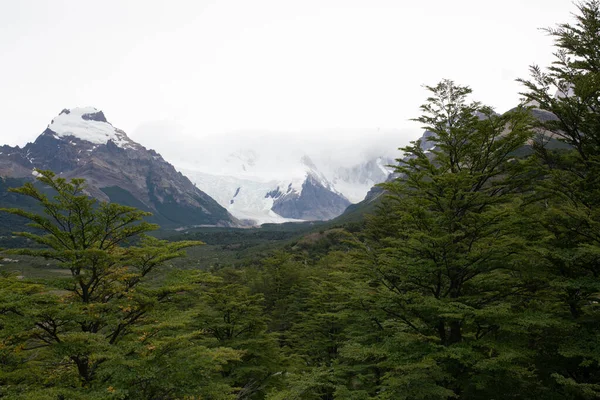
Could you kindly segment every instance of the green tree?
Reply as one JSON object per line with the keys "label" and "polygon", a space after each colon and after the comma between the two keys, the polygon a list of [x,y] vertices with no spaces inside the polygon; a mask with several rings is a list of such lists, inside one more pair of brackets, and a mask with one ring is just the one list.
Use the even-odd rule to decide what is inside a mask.
{"label": "green tree", "polygon": [[[507,301],[522,290],[519,278],[522,259],[519,255],[523,243],[515,233],[521,228],[516,216],[527,173],[513,154],[531,137],[530,120],[524,109],[498,116],[491,108],[467,100],[472,90],[447,80],[428,88],[432,95],[422,107],[423,115],[417,119],[433,135],[431,139],[435,146],[431,151],[424,151],[419,141],[403,149],[405,157],[395,169],[400,178],[383,185],[387,192],[385,203],[369,224],[369,237],[358,259],[371,271],[377,300],[373,306],[386,314],[379,324],[386,333],[383,343],[378,344],[388,355],[387,362],[379,363],[388,370],[382,381],[380,398],[441,399],[459,396],[467,398],[486,398],[499,389],[498,382],[502,382],[505,397],[515,396],[526,387],[527,365],[525,354],[505,346],[510,337],[511,304]],[[505,341],[497,341],[504,335]]]}
{"label": "green tree", "polygon": [[[85,194],[86,185],[82,179],[65,180],[48,171],[41,171],[37,181],[50,189],[54,195],[48,195],[30,182],[12,191],[37,200],[43,209],[43,215],[17,209],[3,209],[2,211],[29,219],[32,231],[15,233],[35,243],[39,247],[11,250],[11,254],[38,256],[57,262],[58,266],[70,272],[70,278],[54,280],[53,286],[38,290],[30,296],[11,295],[10,307],[2,316],[2,346],[12,349],[13,358],[10,373],[3,369],[4,388],[0,392],[11,398],[110,398],[135,398],[135,393],[144,391],[135,386],[136,381],[122,382],[115,372],[119,363],[127,363],[127,358],[143,354],[135,346],[134,334],[139,326],[150,324],[157,326],[154,313],[160,303],[170,299],[182,286],[162,286],[149,281],[150,274],[167,261],[184,255],[182,249],[201,244],[200,242],[165,242],[142,234],[157,227],[141,220],[150,213],[112,203],[99,203]],[[225,354],[214,356],[218,365],[238,355]]]}
{"label": "green tree", "polygon": [[289,329],[306,294],[303,285],[307,278],[307,270],[306,265],[294,260],[293,255],[282,251],[277,251],[272,256],[262,260],[251,280],[250,286],[253,292],[260,293],[264,296],[265,310],[272,318],[269,324],[269,330],[281,333],[280,340],[282,344],[286,343],[286,333]]}
{"label": "green tree", "polygon": [[264,297],[259,293],[253,294],[245,283],[246,273],[229,269],[225,269],[216,274],[208,275],[195,281],[197,289],[193,294],[193,301],[196,305],[192,312],[191,325],[207,338],[206,345],[210,347],[225,347],[237,350],[242,354],[239,359],[230,363],[222,368],[221,373],[224,380],[237,390],[236,399],[263,399],[267,390],[277,385],[283,368],[281,356],[276,334],[267,332],[269,319],[265,312]]}
{"label": "green tree", "polygon": [[[373,321],[374,315],[365,312],[364,301],[369,289],[367,281],[354,264],[350,254],[342,251],[333,251],[319,259],[312,267],[310,274],[304,282],[306,295],[301,300],[290,328],[286,333],[287,338],[285,350],[293,361],[285,376],[285,389],[271,393],[270,399],[367,399],[369,394],[375,394],[378,382],[376,362],[372,362],[370,353],[366,358],[360,344],[366,342],[371,345],[380,331]],[[347,232],[347,247],[357,240]],[[321,244],[316,241],[315,246],[318,252]],[[341,231],[336,229],[335,234],[341,236]]]}
{"label": "green tree", "polygon": [[[574,23],[566,23],[545,30],[554,40],[556,48],[555,60],[546,71],[537,66],[531,66],[531,80],[520,80],[526,86],[525,99],[539,109],[549,112],[551,117],[538,122],[540,137],[535,146],[539,170],[544,177],[537,182],[536,191],[541,200],[531,207],[530,215],[535,215],[540,240],[536,245],[540,261],[539,266],[546,271],[545,289],[538,294],[544,301],[545,309],[560,320],[560,324],[553,325],[544,331],[536,341],[539,355],[538,366],[541,375],[565,398],[597,398],[600,394],[600,337],[597,328],[600,323],[600,310],[597,305],[600,298],[600,63],[600,1],[592,0],[577,4],[578,11],[574,16]],[[565,143],[567,147],[551,146],[557,141]]]}

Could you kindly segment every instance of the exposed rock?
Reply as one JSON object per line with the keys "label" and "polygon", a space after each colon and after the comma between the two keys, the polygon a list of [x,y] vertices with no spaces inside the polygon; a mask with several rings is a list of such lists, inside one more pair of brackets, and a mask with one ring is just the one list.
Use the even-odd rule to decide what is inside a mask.
{"label": "exposed rock", "polygon": [[345,198],[327,188],[317,179],[313,175],[309,174],[302,186],[302,191],[299,193],[291,191],[290,193],[277,198],[273,205],[272,210],[283,217],[288,218],[307,220],[328,220],[338,216],[350,205],[350,202]]}
{"label": "exposed rock", "polygon": [[151,211],[154,215],[153,220],[164,226],[172,227],[198,225],[234,225],[237,221],[221,206],[168,163],[157,153],[129,139],[125,133],[108,123],[103,112],[92,108],[86,108],[62,111],[33,143],[28,143],[24,148],[3,146],[0,151],[0,175],[19,178],[26,177],[33,178],[35,169],[49,169],[66,178],[86,178],[89,194],[101,200],[117,202]]}

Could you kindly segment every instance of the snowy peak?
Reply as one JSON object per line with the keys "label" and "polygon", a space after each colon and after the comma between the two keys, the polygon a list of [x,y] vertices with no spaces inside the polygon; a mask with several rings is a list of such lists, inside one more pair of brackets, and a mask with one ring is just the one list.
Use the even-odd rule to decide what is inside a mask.
{"label": "snowy peak", "polygon": [[345,197],[341,192],[335,189],[332,183],[318,168],[312,160],[308,155],[301,156],[301,163],[306,169],[306,179],[312,179],[320,185],[329,190],[343,197]]}
{"label": "snowy peak", "polygon": [[[91,121],[104,122],[108,123],[105,116],[103,112],[92,107],[86,108],[78,108],[74,109],[73,114],[81,114],[81,118],[85,120]],[[60,114],[66,113],[64,114],[71,114],[71,110],[65,109]]]}
{"label": "snowy peak", "polygon": [[125,133],[108,122],[103,112],[93,107],[64,109],[33,142],[26,144],[23,148],[6,146],[0,147],[0,175],[18,178],[31,178],[38,175],[36,170],[51,170],[65,179],[82,178],[86,180],[87,194],[102,201],[110,201],[152,212],[151,221],[173,228],[196,225],[233,225],[238,223],[216,201],[196,187],[190,180],[181,174],[159,154],[129,139]]}
{"label": "snowy peak", "polygon": [[63,109],[59,115],[54,118],[48,126],[44,134],[49,134],[59,138],[74,138],[97,145],[107,144],[111,141],[120,148],[134,148],[140,146],[134,142],[122,131],[116,128],[108,122],[103,112],[93,107],[80,107],[71,109]]}
{"label": "snowy peak", "polygon": [[[342,213],[350,202],[340,193],[336,191],[309,156],[289,156],[288,165],[280,165],[277,157],[281,154],[260,154],[257,150],[245,149],[230,153],[224,157],[226,164],[231,167],[232,175],[217,175],[204,171],[183,169],[183,172],[202,190],[206,192],[236,217],[242,220],[252,220],[259,224],[306,220],[321,220],[330,219]],[[273,169],[287,172],[287,177],[278,178],[268,173]],[[259,177],[254,174],[258,171],[266,173]]]}

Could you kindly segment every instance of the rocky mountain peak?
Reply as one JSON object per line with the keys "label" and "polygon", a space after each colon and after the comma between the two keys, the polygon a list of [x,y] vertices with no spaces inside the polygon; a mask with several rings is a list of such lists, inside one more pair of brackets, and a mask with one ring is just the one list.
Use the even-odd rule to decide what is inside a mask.
{"label": "rocky mountain peak", "polygon": [[44,132],[44,135],[52,136],[58,139],[67,138],[73,138],[96,145],[106,144],[111,141],[120,148],[133,148],[139,146],[125,135],[125,133],[108,122],[103,112],[93,107],[78,107],[70,109],[63,109],[58,116],[53,119]]}
{"label": "rocky mountain peak", "polygon": [[102,201],[110,201],[132,206],[153,213],[152,221],[168,227],[176,227],[198,225],[233,225],[237,223],[217,202],[199,189],[156,152],[148,149],[130,139],[125,133],[108,122],[103,112],[93,107],[81,107],[62,110],[35,141],[22,148],[6,146],[0,149],[0,177],[7,177],[31,180],[39,169],[48,169],[67,179],[75,177],[86,179],[88,194]]}

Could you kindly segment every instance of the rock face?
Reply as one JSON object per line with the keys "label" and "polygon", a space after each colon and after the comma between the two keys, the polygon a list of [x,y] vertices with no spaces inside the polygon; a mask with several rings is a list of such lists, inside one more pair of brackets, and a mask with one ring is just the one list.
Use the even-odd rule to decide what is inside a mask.
{"label": "rock face", "polygon": [[278,223],[301,220],[328,220],[340,215],[350,203],[347,197],[318,169],[313,161],[306,155],[299,157],[296,170],[290,172],[289,176],[276,180],[264,180],[252,175],[255,167],[262,161],[255,151],[244,151],[232,154],[228,158],[238,163],[240,172],[237,176],[217,175],[191,170],[183,170],[197,185],[208,193],[237,218],[241,220],[253,221],[257,224],[268,223]]}
{"label": "rock face", "polygon": [[275,199],[272,209],[275,213],[284,217],[303,220],[329,220],[343,213],[346,208],[351,204],[346,198],[326,187],[318,178],[311,174],[308,174],[300,192],[294,191],[284,194],[279,191],[275,193]]}
{"label": "rock face", "polygon": [[34,169],[48,169],[65,178],[81,177],[87,180],[89,194],[103,201],[111,201],[140,208],[152,212],[154,221],[165,227],[173,227],[199,225],[235,225],[236,221],[228,212],[209,196],[200,190],[157,153],[129,139],[123,131],[112,126],[107,120],[103,112],[94,108],[88,107],[62,111],[33,143],[29,143],[23,148],[6,146],[0,147],[0,176],[17,178],[34,177]]}

